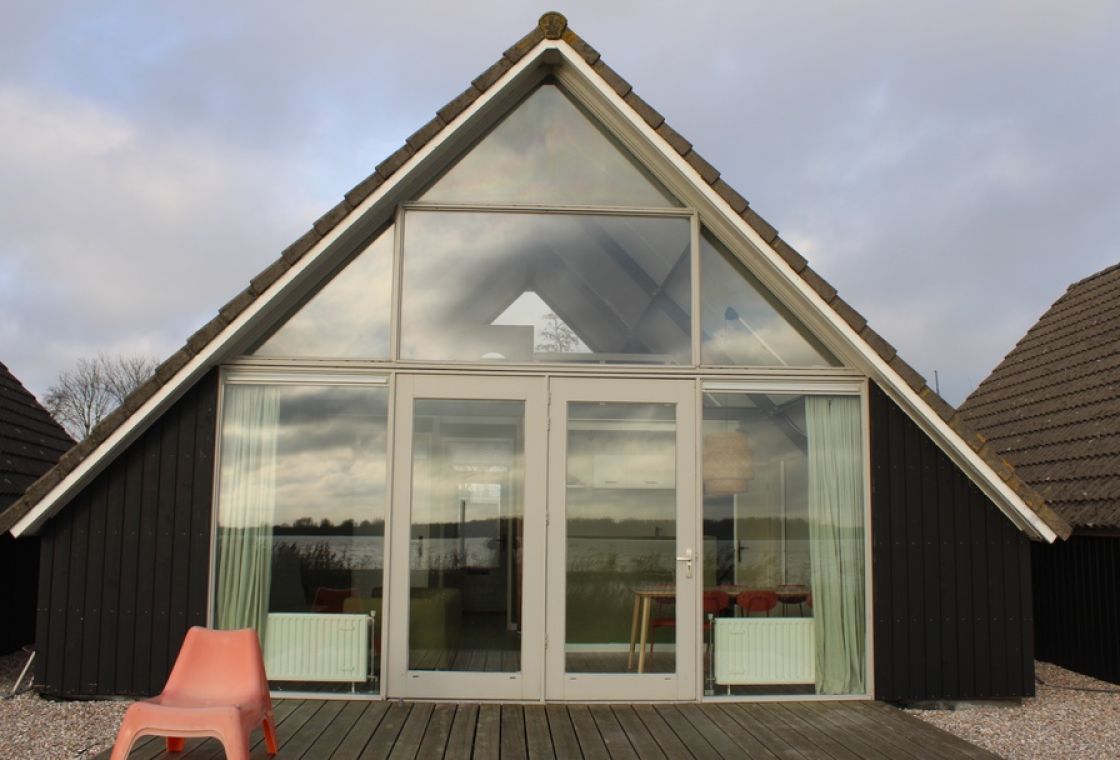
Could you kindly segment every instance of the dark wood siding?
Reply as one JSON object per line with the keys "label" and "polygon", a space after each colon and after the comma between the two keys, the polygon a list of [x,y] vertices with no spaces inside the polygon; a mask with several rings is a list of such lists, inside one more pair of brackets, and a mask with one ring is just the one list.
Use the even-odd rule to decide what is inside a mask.
{"label": "dark wood siding", "polygon": [[964,700],[1024,697],[1034,695],[1034,650],[1029,541],[882,390],[872,383],[870,397],[875,697],[890,701]]}
{"label": "dark wood siding", "polygon": [[1035,582],[1034,600],[1038,615],[1036,626],[1038,659],[1111,682],[1120,683],[1120,537],[1076,535],[1069,540],[1051,545],[1038,544],[1031,548]]}
{"label": "dark wood siding", "polygon": [[43,528],[41,539],[36,675],[46,694],[69,697],[103,695],[151,695],[161,690],[188,626],[206,622],[207,581],[209,569],[212,491],[216,425],[217,371],[205,376],[122,453]]}

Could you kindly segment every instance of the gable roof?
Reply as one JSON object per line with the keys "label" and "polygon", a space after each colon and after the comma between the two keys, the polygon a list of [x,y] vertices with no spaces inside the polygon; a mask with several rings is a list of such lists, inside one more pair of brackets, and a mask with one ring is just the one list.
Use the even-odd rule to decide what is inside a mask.
{"label": "gable roof", "polygon": [[757,252],[767,285],[780,287],[813,310],[822,328],[839,337],[861,366],[938,444],[1019,528],[1033,537],[1050,541],[1069,534],[1069,527],[1043,500],[925,381],[806,261],[658,112],[636,94],[630,84],[604,62],[599,53],[569,28],[561,13],[545,13],[539,23],[417,131],[255,278],[143,384],[19,500],[0,515],[0,531],[32,532],[207,370],[222,360],[222,349],[244,339],[264,305],[292,294],[293,282],[315,267],[322,254],[364,223],[384,224],[392,207],[404,197],[413,171],[446,158],[458,133],[496,113],[501,96],[532,77],[532,67],[550,66],[551,73],[570,75],[565,83],[601,104],[600,119],[615,118],[637,137],[629,146],[640,157],[659,161],[693,193],[689,199],[705,213],[705,223],[722,239],[732,236],[747,242]]}
{"label": "gable roof", "polygon": [[1072,284],[968,398],[960,410],[968,422],[989,437],[990,443],[1072,526],[1090,528],[1120,528],[1120,264]]}
{"label": "gable roof", "polygon": [[20,497],[31,484],[53,467],[63,453],[73,445],[72,439],[50,414],[4,365],[0,362],[0,507],[6,506]]}

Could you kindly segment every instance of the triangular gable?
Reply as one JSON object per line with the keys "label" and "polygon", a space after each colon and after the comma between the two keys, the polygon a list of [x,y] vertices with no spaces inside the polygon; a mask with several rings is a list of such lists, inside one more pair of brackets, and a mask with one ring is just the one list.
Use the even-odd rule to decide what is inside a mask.
{"label": "triangular gable", "polygon": [[194,383],[251,334],[266,309],[286,308],[303,279],[323,274],[332,262],[328,254],[367,236],[388,221],[393,207],[416,189],[413,171],[447,162],[450,154],[463,148],[481,126],[505,110],[548,70],[615,132],[624,132],[628,148],[646,165],[660,164],[674,193],[701,213],[705,223],[720,240],[743,242],[733,253],[746,261],[765,287],[804,307],[806,326],[820,336],[828,334],[845,360],[874,379],[1022,531],[1045,540],[1068,536],[1070,528],[944,400],[807,263],[657,112],[634,93],[630,85],[602,61],[599,54],[570,29],[561,14],[546,13],[538,25],[416,133],[256,278],[157,370],[155,374],[0,517],[0,529],[19,534],[34,531]]}

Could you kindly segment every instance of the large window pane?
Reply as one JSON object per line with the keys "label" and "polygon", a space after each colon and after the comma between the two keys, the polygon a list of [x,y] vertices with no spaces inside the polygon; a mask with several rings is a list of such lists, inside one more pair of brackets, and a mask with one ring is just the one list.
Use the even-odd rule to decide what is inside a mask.
{"label": "large window pane", "polygon": [[474,204],[510,204],[655,207],[679,206],[659,184],[611,138],[605,133],[555,85],[544,85],[535,90],[430,188],[421,199],[426,202]]}
{"label": "large window pane", "polygon": [[828,352],[788,310],[769,294],[762,284],[721,244],[704,229],[701,239],[701,299],[702,363],[714,365],[756,366],[839,366],[839,361]]}
{"label": "large window pane", "polygon": [[249,353],[265,357],[308,358],[383,359],[389,356],[389,333],[391,302],[394,234],[390,226],[303,303],[271,334]]}
{"label": "large window pane", "polygon": [[401,357],[407,359],[518,362],[688,363],[690,359],[690,221],[686,218],[580,214],[465,213],[412,210],[407,214],[404,234]]}
{"label": "large window pane", "polygon": [[416,399],[415,403],[410,545],[409,640],[409,669],[498,672],[520,672],[524,497],[523,468],[524,432],[524,403],[520,401]]}
{"label": "large window pane", "polygon": [[704,394],[703,476],[705,545],[715,543],[715,552],[705,552],[705,562],[714,564],[714,571],[705,571],[703,632],[713,651],[705,661],[705,690],[718,694],[866,694],[864,508],[860,402],[858,397],[748,394]]}
{"label": "large window pane", "polygon": [[215,621],[218,628],[254,627],[261,637],[268,675],[275,688],[291,690],[377,691],[385,513],[387,392],[386,388],[232,384],[225,387],[221,441]]}
{"label": "large window pane", "polygon": [[[672,403],[569,403],[566,475],[566,672],[625,672],[638,670],[639,660],[645,673],[675,672],[676,610],[676,409]],[[649,653],[633,652],[641,636],[638,630],[638,602],[644,598],[650,599]]]}

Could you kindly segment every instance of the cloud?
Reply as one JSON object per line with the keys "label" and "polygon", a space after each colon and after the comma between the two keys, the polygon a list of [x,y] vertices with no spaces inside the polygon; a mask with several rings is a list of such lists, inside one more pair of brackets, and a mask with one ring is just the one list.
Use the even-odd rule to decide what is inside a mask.
{"label": "cloud", "polygon": [[266,154],[235,148],[186,130],[173,134],[153,129],[122,113],[71,95],[0,85],[0,164],[7,179],[0,187],[0,292],[4,301],[6,360],[33,390],[42,391],[56,370],[98,350],[151,353],[161,358],[169,353],[314,219],[319,205],[291,187],[291,166],[276,163]]}

